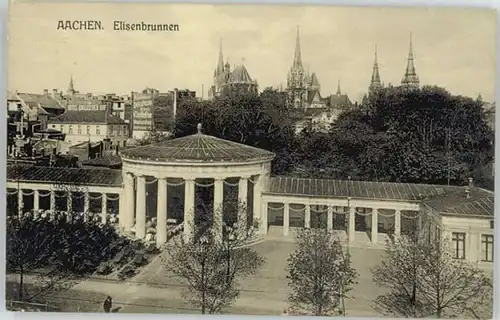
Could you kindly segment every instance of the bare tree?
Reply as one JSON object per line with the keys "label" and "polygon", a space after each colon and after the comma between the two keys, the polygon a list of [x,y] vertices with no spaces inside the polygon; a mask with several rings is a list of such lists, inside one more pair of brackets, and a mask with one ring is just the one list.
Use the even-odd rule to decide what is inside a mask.
{"label": "bare tree", "polygon": [[492,291],[493,287],[491,279],[478,267],[477,263],[473,263],[465,260],[454,258],[449,245],[451,239],[445,238],[432,241],[425,246],[422,251],[423,255],[421,261],[421,275],[419,279],[420,286],[422,290],[420,296],[424,305],[434,314],[439,318],[444,317],[458,317],[462,316],[466,313],[479,309],[483,305],[488,303],[493,297]]}
{"label": "bare tree", "polygon": [[403,236],[394,242],[387,242],[386,257],[379,266],[372,271],[375,283],[388,289],[388,292],[377,297],[375,301],[377,309],[388,315],[399,317],[459,317],[471,312],[474,317],[481,318],[475,310],[492,298],[492,283],[490,278],[474,263],[461,259],[454,259],[449,246],[449,239],[442,236],[438,225],[428,228],[421,225],[418,231],[410,236]]}
{"label": "bare tree", "polygon": [[372,272],[374,282],[378,285],[389,289],[387,293],[378,296],[375,300],[375,309],[384,314],[391,316],[400,317],[400,316],[414,318],[422,317],[430,313],[429,312],[419,298],[420,290],[418,282],[420,265],[420,260],[422,256],[422,248],[414,243],[414,237],[403,236],[397,238],[393,241],[388,241],[385,248],[385,258]]}
{"label": "bare tree", "polygon": [[318,228],[314,229],[302,229],[297,232],[297,248],[288,259],[287,268],[289,285],[292,290],[289,297],[292,313],[305,315],[328,316],[345,314],[344,299],[356,281],[358,274],[352,267],[349,253],[344,252],[341,244],[332,231],[325,228]]}
{"label": "bare tree", "polygon": [[248,231],[239,229],[235,226],[224,226],[209,219],[202,221],[210,225],[191,226],[194,230],[194,237],[188,240],[183,237],[175,238],[166,252],[167,256],[165,263],[167,269],[182,280],[187,283],[187,289],[182,293],[185,300],[200,308],[202,314],[215,314],[230,306],[239,296],[238,280],[247,275],[254,274],[263,265],[264,261],[254,249],[244,246],[251,235]]}

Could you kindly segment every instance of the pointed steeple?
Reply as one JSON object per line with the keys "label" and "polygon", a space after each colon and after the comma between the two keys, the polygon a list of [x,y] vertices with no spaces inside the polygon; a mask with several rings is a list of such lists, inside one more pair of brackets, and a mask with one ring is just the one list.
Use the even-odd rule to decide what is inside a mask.
{"label": "pointed steeple", "polygon": [[382,85],[379,72],[378,59],[377,46],[375,46],[375,52],[373,68],[370,86],[369,87],[369,92],[373,92],[382,88]]}
{"label": "pointed steeple", "polygon": [[73,79],[72,74],[71,74],[69,83],[67,93],[69,94],[73,94],[75,92],[74,87]]}
{"label": "pointed steeple", "polygon": [[338,80],[338,83],[337,90],[336,94],[340,96],[341,95],[340,80]]}
{"label": "pointed steeple", "polygon": [[296,42],[294,58],[293,64],[293,68],[302,68],[301,52],[300,45],[300,41],[299,26],[297,26]]}
{"label": "pointed steeple", "polygon": [[419,82],[419,78],[417,74],[416,75],[416,71],[414,63],[414,58],[412,40],[412,34],[410,34],[410,38],[409,53],[408,55],[406,71],[401,83],[404,88],[411,89],[415,89],[419,88],[420,83]]}
{"label": "pointed steeple", "polygon": [[222,45],[222,39],[220,39],[220,44],[218,60],[217,67],[215,71],[215,76],[222,74],[224,71],[224,63]]}

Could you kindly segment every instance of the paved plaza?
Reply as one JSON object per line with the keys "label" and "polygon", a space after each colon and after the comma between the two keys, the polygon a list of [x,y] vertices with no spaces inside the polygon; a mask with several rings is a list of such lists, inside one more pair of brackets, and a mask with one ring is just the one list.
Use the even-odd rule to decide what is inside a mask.
{"label": "paved plaza", "polygon": [[[61,311],[72,312],[80,311],[87,312],[102,312],[102,303],[107,295],[113,296],[114,307],[118,313],[185,313],[200,314],[199,310],[184,302],[181,293],[184,288],[183,283],[166,270],[166,267],[159,258],[148,265],[135,277],[125,282],[88,280],[82,282],[66,292],[62,292],[50,297],[48,302],[60,307]],[[289,291],[285,270],[287,258],[296,246],[293,242],[285,241],[268,240],[257,244],[252,247],[267,261],[258,274],[244,278],[240,282],[242,290],[240,296],[232,307],[227,309],[224,313],[239,314],[270,315],[279,315],[288,306],[287,301]],[[358,283],[351,292],[351,297],[346,302],[347,316],[375,316],[379,315],[372,309],[372,301],[382,290],[372,282],[370,269],[376,266],[381,260],[382,250],[369,248],[350,247],[353,265],[359,274]],[[15,275],[8,276],[8,282],[15,281]],[[27,277],[26,281],[31,283],[31,277]]]}
{"label": "paved plaza", "polygon": [[[295,249],[295,244],[290,242],[270,241],[265,241],[252,247],[267,261],[258,274],[244,278],[240,282],[242,290],[239,298],[229,312],[243,314],[264,314],[273,315],[280,314],[287,305],[287,297],[289,292],[285,269],[288,256]],[[163,309],[181,308],[190,313],[191,307],[184,303],[179,293],[182,288],[182,283],[168,272],[159,258],[150,264],[133,280],[142,283],[148,283],[147,287],[142,285],[133,299],[129,301],[132,305],[123,307],[123,312],[151,312],[153,308],[146,305],[155,305]],[[352,297],[346,303],[349,316],[376,316],[377,314],[372,308],[372,301],[382,290],[372,283],[370,268],[374,267],[381,261],[382,251],[378,249],[368,249],[351,246],[350,250],[354,266],[359,274],[358,282],[351,293]],[[144,296],[158,296],[153,299]]]}

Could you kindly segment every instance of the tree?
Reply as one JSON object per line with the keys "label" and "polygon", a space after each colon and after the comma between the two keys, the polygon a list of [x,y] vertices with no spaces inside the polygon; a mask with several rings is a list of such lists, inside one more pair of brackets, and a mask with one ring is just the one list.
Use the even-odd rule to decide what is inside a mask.
{"label": "tree", "polygon": [[152,131],[147,132],[145,136],[141,139],[137,139],[137,145],[140,146],[158,143],[168,140],[170,136],[168,133],[159,131],[155,129],[150,130]]}
{"label": "tree", "polygon": [[259,96],[251,94],[224,95],[211,101],[202,101],[188,100],[181,103],[175,120],[174,137],[180,137],[196,133],[198,122],[203,124],[203,133],[225,139],[271,151],[277,154],[272,170],[277,174],[289,172],[294,166],[294,152],[296,147],[292,117],[287,111],[286,101],[279,92],[268,89]]}
{"label": "tree", "polygon": [[[474,263],[464,260],[454,258],[449,246],[450,240],[442,236],[440,231],[431,233],[425,228],[421,228],[412,235],[402,237],[394,242],[387,242],[386,257],[379,266],[372,271],[374,282],[382,287],[388,288],[388,292],[377,297],[375,301],[377,309],[386,314],[397,317],[458,317],[471,313],[479,319],[478,313],[474,314],[475,310],[492,298],[492,286],[491,279]],[[436,225],[433,229],[439,230]]]}
{"label": "tree", "polygon": [[229,227],[217,226],[207,218],[204,222],[211,226],[193,226],[195,236],[187,241],[184,237],[174,238],[170,248],[166,250],[167,258],[165,262],[166,269],[186,283],[187,287],[183,294],[184,299],[193,305],[200,308],[202,314],[214,314],[219,313],[233,303],[239,295],[238,282],[240,278],[254,273],[263,265],[264,261],[255,250],[249,247],[242,247],[248,239],[249,233],[245,230]]}
{"label": "tree", "polygon": [[419,263],[422,256],[422,249],[414,243],[414,239],[410,237],[404,236],[395,239],[394,242],[388,242],[385,248],[385,259],[372,272],[374,282],[378,285],[389,289],[389,292],[378,296],[375,301],[375,308],[379,311],[390,316],[414,318],[424,317],[430,313],[418,297],[420,293],[420,289],[418,285],[419,269]]}
{"label": "tree", "polygon": [[[120,237],[113,226],[109,224],[101,225],[100,220],[87,219],[74,215],[74,208],[71,204],[64,212],[26,213],[21,216],[10,217],[7,221],[7,272],[19,275],[19,299],[29,301],[48,295],[52,292],[67,289],[71,286],[73,282],[94,272],[102,262],[107,261],[116,255],[120,248],[115,244]],[[78,185],[67,185],[62,184],[53,186],[54,191],[65,193],[65,200],[71,197],[72,203],[78,197],[76,193],[85,192],[86,188]],[[34,273],[33,282],[35,289],[29,296],[25,295],[24,285],[25,275]]]}
{"label": "tree", "polygon": [[22,215],[22,217],[13,216],[7,218],[6,239],[6,260],[7,272],[19,275],[18,298],[21,302],[24,298],[24,278],[26,274],[33,270],[45,265],[54,252],[50,250],[56,240],[54,230],[48,221],[34,221],[31,217]]}
{"label": "tree", "polygon": [[173,115],[173,106],[174,98],[173,93],[166,96],[165,95],[155,96],[153,100],[153,114],[154,124],[153,126],[155,131],[171,131],[174,122]]}
{"label": "tree", "polygon": [[[474,175],[478,168],[491,161],[492,136],[483,102],[466,97],[452,95],[442,88],[427,86],[418,90],[408,91],[390,87],[373,94],[366,98],[358,108],[341,113],[330,129],[332,152],[341,161],[333,162],[337,172],[347,172],[352,176],[360,179],[384,181],[419,183],[455,184],[462,185],[469,177],[480,178]],[[319,152],[310,156],[309,161],[320,162],[327,157],[323,152]]]}
{"label": "tree", "polygon": [[297,248],[289,257],[287,263],[287,269],[290,289],[289,302],[294,313],[306,315],[324,316],[345,315],[344,301],[356,280],[358,274],[352,267],[349,253],[344,253],[339,240],[334,236],[333,232],[324,228],[316,229],[300,229],[297,234]]}

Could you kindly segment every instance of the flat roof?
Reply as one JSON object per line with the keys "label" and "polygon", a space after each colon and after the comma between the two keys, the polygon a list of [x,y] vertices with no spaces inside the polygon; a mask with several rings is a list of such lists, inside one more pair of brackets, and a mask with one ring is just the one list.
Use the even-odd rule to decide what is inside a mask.
{"label": "flat roof", "polygon": [[317,197],[349,197],[363,199],[406,201],[422,202],[438,212],[468,216],[494,216],[494,194],[486,190],[473,187],[469,194],[469,198],[466,198],[465,187],[407,183],[338,180],[328,179],[316,179],[279,176],[270,178],[270,185],[269,194]]}

